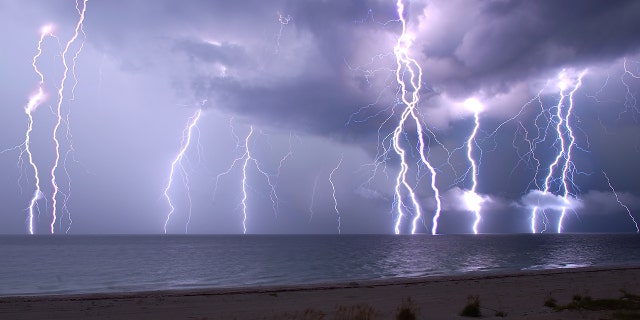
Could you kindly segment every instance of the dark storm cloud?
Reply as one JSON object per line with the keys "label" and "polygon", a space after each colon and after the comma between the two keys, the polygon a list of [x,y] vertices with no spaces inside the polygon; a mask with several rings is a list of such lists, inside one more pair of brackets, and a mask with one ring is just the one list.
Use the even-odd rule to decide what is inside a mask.
{"label": "dark storm cloud", "polygon": [[[248,117],[267,117],[271,120],[291,119],[290,127],[298,127],[300,120],[314,133],[336,133],[338,115],[348,116],[364,106],[373,103],[381,87],[371,88],[366,92],[342,88],[364,83],[362,75],[346,67],[357,56],[391,54],[394,46],[393,38],[400,30],[393,1],[254,1],[247,2],[209,1],[176,2],[172,1],[97,1],[90,6],[86,28],[91,34],[90,41],[125,60],[122,64],[138,71],[154,64],[176,64],[169,56],[171,52],[200,60],[192,65],[194,72],[183,82],[194,83],[196,100],[204,97],[203,88],[210,88],[212,96],[225,96],[234,106],[222,106]],[[577,1],[457,1],[421,2],[408,5],[406,12],[410,32],[415,34],[415,50],[424,54],[417,57],[425,70],[424,84],[452,97],[468,95],[481,89],[488,95],[512,90],[514,83],[536,77],[550,77],[561,68],[606,62],[638,50],[640,39],[636,35],[640,22],[632,13],[640,11],[638,1],[617,1],[613,4],[599,0]],[[211,63],[218,63],[225,68],[224,80],[203,70]],[[61,15],[74,15],[73,11],[48,2],[49,8]],[[261,98],[279,104],[269,112],[264,111],[265,107],[255,102]],[[374,108],[387,108],[394,97],[387,93],[385,101]],[[286,25],[280,26],[279,15],[289,15],[293,19]],[[288,100],[280,95],[294,95],[293,104],[282,104],[274,100]],[[352,127],[353,131],[377,129],[375,125]],[[425,94],[422,104],[426,109],[433,106]],[[278,40],[282,45],[279,55],[273,54]],[[287,61],[296,59],[306,59],[291,67]],[[395,67],[376,65],[369,69]],[[369,53],[364,53],[361,48],[368,45]],[[300,89],[310,95],[306,100]],[[380,42],[373,46],[369,42],[376,40]],[[182,68],[176,65],[161,68]],[[275,68],[280,75],[271,75]],[[226,92],[214,92],[222,87]]]}
{"label": "dark storm cloud", "polygon": [[[303,137],[284,166],[278,190],[284,193],[283,218],[276,228],[270,215],[261,216],[265,222],[260,232],[300,230],[298,222],[313,231],[334,232],[335,214],[326,176],[343,156],[346,164],[336,173],[339,204],[353,227],[349,232],[390,230],[387,225],[392,218],[393,186],[399,160],[388,140],[403,105],[399,101],[393,51],[401,31],[394,0],[326,1],[90,0],[88,6],[83,51],[78,60],[78,126],[87,131],[73,135],[97,158],[92,166],[106,172],[102,189],[123,191],[116,198],[145,191],[151,195],[128,199],[127,207],[144,208],[155,195],[155,216],[134,216],[141,225],[151,220],[164,223],[165,202],[158,201],[168,164],[177,149],[183,122],[197,108],[205,109],[197,139],[204,141],[204,161],[214,175],[225,170],[240,150],[245,127],[251,124],[275,140],[256,142],[256,157],[274,159],[291,149],[291,135]],[[559,93],[553,80],[564,67],[574,72],[589,68],[582,88],[576,93],[575,123],[578,148],[573,149],[577,170],[576,208],[591,217],[596,210],[620,212],[619,206],[599,172],[606,170],[632,209],[637,209],[640,189],[634,169],[639,160],[640,130],[635,120],[638,112],[620,113],[631,101],[621,80],[622,58],[640,52],[639,1],[574,0],[510,1],[435,0],[406,2],[407,31],[413,43],[409,53],[424,70],[419,111],[428,127],[429,160],[435,164],[444,203],[442,231],[469,232],[469,212],[462,200],[471,180],[465,142],[473,123],[472,113],[462,101],[473,96],[484,106],[476,148],[482,148],[477,190],[483,200],[484,231],[528,231],[530,205],[545,202],[551,211],[562,207],[562,198],[536,191],[535,162],[526,152],[535,129],[532,122],[542,105],[548,109],[557,104]],[[30,65],[39,27],[46,23],[56,23],[56,36],[66,42],[78,18],[74,1],[13,2],[0,0],[2,24],[28,27],[4,32],[16,47],[8,45],[4,93],[14,91],[11,104],[19,105],[36,82]],[[435,205],[426,168],[411,164],[409,172],[428,221]],[[60,72],[59,47],[48,37],[41,62],[49,81]],[[215,212],[216,226],[224,231],[230,220],[238,226],[236,202],[228,201],[223,209],[201,206],[200,212]],[[312,226],[300,212],[308,212],[309,193],[317,180],[319,184],[318,216],[328,228]],[[550,136],[535,149],[541,163],[538,184],[558,147]],[[402,137],[412,163],[419,163],[412,123]],[[94,155],[120,154],[119,145],[128,145],[127,154],[146,167],[132,176],[130,159]],[[389,151],[386,166],[369,165],[385,148]],[[238,188],[229,188],[217,199],[237,199]],[[110,215],[87,219],[96,230]],[[638,79],[627,76],[631,93],[637,93]],[[132,181],[111,179],[117,170]],[[200,188],[202,203],[209,203],[209,193]],[[109,209],[118,212],[120,203],[109,202]],[[249,179],[255,191],[262,188],[255,179]],[[22,121],[25,113],[17,108],[16,118]],[[13,73],[14,60],[24,68]],[[362,223],[365,210],[373,221]],[[540,91],[542,97],[523,108]],[[230,175],[227,182],[240,183],[236,176]],[[11,87],[20,77],[24,87]],[[272,203],[265,202],[254,207],[270,208]],[[97,126],[106,132],[91,136]],[[95,179],[86,179],[85,185],[95,186]],[[238,128],[229,130],[229,117]],[[290,17],[286,24],[279,18]]]}
{"label": "dark storm cloud", "polygon": [[[233,112],[256,123],[275,124],[281,128],[301,130],[342,140],[351,140],[368,135],[377,127],[375,123],[344,128],[349,115],[371,102],[371,93],[378,89],[365,92],[356,88],[363,83],[362,75],[350,71],[346,62],[358,53],[363,34],[397,32],[398,23],[386,27],[381,24],[395,18],[395,4],[382,1],[254,1],[250,2],[208,1],[177,2],[173,1],[117,1],[91,3],[85,28],[90,35],[88,41],[119,59],[124,69],[136,73],[167,73],[173,77],[179,91],[189,90],[183,83],[191,83],[194,100],[210,99],[205,106]],[[385,54],[392,51],[393,42],[378,44]],[[293,19],[286,25],[280,25],[279,15],[290,15]],[[51,8],[69,15],[73,13],[50,4]]]}
{"label": "dark storm cloud", "polygon": [[[640,28],[640,20],[634,19],[631,13],[640,10],[640,4],[635,1],[621,1],[613,5],[596,0],[563,2],[549,1],[503,1],[481,2],[457,1],[458,5],[443,6],[452,10],[440,13],[448,17],[447,23],[431,33],[446,34],[441,27],[459,23],[468,28],[456,31],[444,41],[425,36],[410,27],[410,32],[416,32],[416,50],[421,50],[424,55],[418,59],[425,67],[424,84],[452,97],[468,95],[481,89],[486,95],[511,91],[517,82],[553,77],[563,67],[582,67],[592,64],[605,63],[639,49],[640,39],[633,33]],[[354,51],[375,37],[387,41],[379,43],[378,51],[369,52],[371,57],[381,53],[391,54],[394,43],[382,36],[399,33],[399,23],[391,22],[395,8],[392,3],[376,3],[313,2],[283,4],[283,11],[295,18],[285,29],[283,56],[272,56],[272,60],[284,60],[279,68],[286,76],[286,41],[294,42],[308,36],[312,52],[304,63],[304,72],[293,74],[281,83],[275,75],[247,85],[242,71],[223,80],[214,78],[208,80],[198,77],[196,82],[197,95],[202,95],[205,87],[209,89],[211,96],[225,96],[224,101],[233,103],[220,106],[249,117],[258,117],[286,125],[298,129],[308,128],[310,133],[335,135],[338,130],[344,135],[365,136],[379,127],[376,123],[340,129],[340,119],[345,119],[364,106],[372,104],[381,88],[363,88],[363,76],[347,68],[346,62],[362,52]],[[412,22],[430,28],[429,7],[439,5],[438,0],[432,3],[412,5],[408,10]],[[373,109],[388,109],[394,98],[391,91]],[[427,94],[423,94],[422,106],[428,110],[433,105]],[[375,18],[367,23],[357,23],[367,19],[366,12],[371,9]],[[201,49],[193,47],[189,53],[195,55],[202,54]],[[255,52],[255,48],[244,47],[244,52]],[[241,37],[235,48],[239,50],[243,45]],[[388,111],[384,111],[378,119],[384,119]],[[255,61],[252,65],[258,67],[263,61]],[[297,51],[288,51],[292,56],[298,55]],[[390,22],[382,27],[380,21]],[[423,11],[428,13],[426,17],[421,16]],[[233,13],[238,9],[227,8]],[[466,19],[472,23],[459,22]]]}
{"label": "dark storm cloud", "polygon": [[[322,55],[336,68],[344,68],[345,59],[349,59],[357,48],[353,45],[360,42],[359,36],[363,29],[375,28],[380,26],[374,21],[365,24],[362,20],[368,18],[368,11],[375,15],[377,21],[386,22],[397,18],[394,3],[379,1],[309,1],[305,2],[293,1],[294,5],[289,7],[295,20],[294,27],[310,32],[313,36]],[[390,26],[391,32],[400,31],[397,23],[394,28]]]}
{"label": "dark storm cloud", "polygon": [[[619,1],[613,2],[595,0],[591,1],[494,1],[488,2],[454,1],[458,6],[443,6],[452,12],[441,12],[446,18],[440,27],[451,27],[453,31],[446,41],[432,41],[434,37],[425,38],[417,37],[422,43],[422,50],[427,59],[436,58],[435,64],[440,63],[450,65],[435,81],[448,85],[455,89],[469,91],[481,89],[498,92],[508,90],[512,83],[533,76],[547,75],[564,66],[584,66],[617,58],[637,51],[640,45],[636,30],[640,29],[640,22],[634,13],[640,11],[640,4],[636,1]],[[427,14],[431,5],[438,6],[439,0],[427,6]],[[425,28],[429,28],[429,21],[424,21]],[[437,40],[447,36],[439,34]],[[463,26],[451,26],[458,23]]]}
{"label": "dark storm cloud", "polygon": [[351,140],[358,137],[352,136],[371,134],[370,128],[357,131],[352,128],[348,128],[345,124],[355,106],[360,105],[365,102],[348,92],[341,79],[329,79],[325,78],[315,79],[308,78],[296,79],[279,84],[273,88],[259,85],[243,84],[242,82],[221,78],[217,79],[203,79],[195,84],[198,96],[203,96],[210,100],[206,104],[213,108],[226,109],[242,115],[249,115],[256,122],[269,126],[299,131],[335,138],[341,140]]}

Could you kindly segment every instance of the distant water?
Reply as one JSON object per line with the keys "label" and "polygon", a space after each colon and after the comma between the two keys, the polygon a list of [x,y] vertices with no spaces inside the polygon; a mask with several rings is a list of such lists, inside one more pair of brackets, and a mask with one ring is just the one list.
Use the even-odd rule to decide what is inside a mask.
{"label": "distant water", "polygon": [[360,235],[240,236],[0,236],[0,295],[18,295],[105,292],[123,292],[149,290],[302,284],[442,275],[452,275],[475,272],[565,268],[587,266],[640,264],[640,234],[544,234],[540,235],[460,235],[426,236]]}

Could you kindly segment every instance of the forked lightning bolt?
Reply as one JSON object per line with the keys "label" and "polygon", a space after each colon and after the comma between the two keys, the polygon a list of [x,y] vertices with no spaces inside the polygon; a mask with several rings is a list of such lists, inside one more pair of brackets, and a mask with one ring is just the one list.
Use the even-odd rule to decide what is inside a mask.
{"label": "forked lightning bolt", "polygon": [[[271,180],[271,176],[265,171],[261,167],[257,159],[253,157],[251,153],[250,142],[251,138],[253,134],[254,130],[253,126],[250,126],[250,130],[245,140],[245,147],[244,162],[242,168],[243,177],[242,180],[242,191],[243,195],[241,200],[243,216],[243,231],[245,234],[247,230],[246,226],[247,218],[247,205],[248,193],[247,186],[248,188],[247,177],[247,169],[249,162],[253,162],[256,168],[265,178],[271,189],[270,197],[271,197],[273,208],[277,208],[277,195],[275,191],[275,186]],[[283,162],[281,160],[280,164]]]}
{"label": "forked lightning bolt", "polygon": [[481,216],[480,212],[483,199],[476,192],[478,181],[477,182],[478,170],[478,164],[474,155],[474,146],[476,146],[476,136],[478,132],[480,124],[479,119],[479,113],[481,112],[482,106],[478,100],[474,99],[469,99],[465,101],[465,105],[474,113],[474,127],[471,134],[469,136],[467,142],[467,157],[471,167],[471,175],[472,185],[470,190],[464,192],[464,201],[468,209],[474,213],[475,219],[472,229],[474,234],[478,234],[478,227],[481,220]]}
{"label": "forked lightning bolt", "polygon": [[[252,155],[250,143],[254,132],[254,127],[250,126],[249,132],[245,138],[243,146],[239,144],[240,139],[238,138],[233,129],[233,125],[231,125],[232,133],[238,142],[238,148],[244,149],[243,153],[239,156],[235,158],[229,168],[225,171],[217,175],[214,193],[214,198],[217,190],[220,178],[225,175],[231,172],[238,162],[242,161],[242,196],[240,204],[242,208],[242,222],[243,232],[245,235],[247,231],[248,211],[248,176],[247,171],[250,163],[252,161],[257,171],[265,177],[270,189],[270,197],[274,211],[277,206],[277,201],[278,201],[275,184],[272,182],[272,178],[262,167],[257,159]],[[290,154],[289,153],[279,162],[280,166]]]}
{"label": "forked lightning bolt", "polygon": [[242,220],[243,230],[246,235],[247,229],[246,225],[247,221],[247,197],[248,199],[247,190],[247,167],[249,162],[252,158],[250,149],[249,145],[251,137],[253,133],[253,126],[251,126],[249,132],[246,137],[245,142],[245,152],[243,156],[244,160],[242,168],[242,197],[241,201],[243,218]]}
{"label": "forked lightning bolt", "polygon": [[608,185],[612,191],[618,204],[625,209],[628,215],[632,221],[635,227],[637,233],[640,233],[640,229],[638,223],[635,219],[631,212],[630,208],[621,201],[608,176],[603,170],[602,172],[603,174],[606,179]]}
{"label": "forked lightning bolt", "polygon": [[638,65],[640,62],[634,61],[629,62],[629,61],[626,57],[623,62],[623,67],[624,71],[621,77],[621,82],[626,89],[624,106],[625,108],[619,115],[619,119],[622,118],[624,113],[631,113],[632,117],[637,121],[637,117],[640,112],[640,108],[638,105],[638,100],[634,93],[632,92],[631,87],[627,80],[624,78],[627,76],[636,80],[640,79],[640,74],[639,70],[632,70],[630,65],[634,64]]}
{"label": "forked lightning bolt", "polygon": [[33,57],[32,64],[34,70],[40,79],[38,86],[37,93],[29,98],[28,102],[25,108],[25,112],[28,117],[28,126],[25,135],[25,139],[22,145],[21,144],[22,152],[19,158],[22,158],[22,153],[26,153],[30,165],[33,169],[35,182],[35,191],[29,203],[28,212],[28,230],[30,234],[34,234],[34,220],[36,211],[40,212],[37,204],[38,200],[42,198],[42,194],[39,175],[39,170],[34,161],[31,149],[31,135],[33,128],[33,113],[45,98],[44,88],[44,77],[37,67],[37,60],[42,53],[42,43],[47,35],[52,36],[52,26],[46,26],[42,28],[40,37],[37,48],[37,54]]}
{"label": "forked lightning bolt", "polygon": [[[402,138],[405,133],[405,128],[412,120],[415,125],[415,133],[418,139],[418,150],[421,162],[427,167],[431,178],[430,185],[435,197],[436,207],[433,218],[432,233],[436,235],[441,208],[439,191],[436,185],[436,170],[427,159],[425,152],[426,145],[423,135],[424,130],[416,109],[420,100],[419,93],[422,87],[422,69],[416,60],[410,57],[409,50],[412,44],[412,37],[408,34],[404,14],[404,5],[402,1],[398,0],[396,4],[398,17],[402,27],[402,32],[394,48],[397,66],[396,73],[396,80],[400,88],[401,100],[405,107],[400,116],[399,121],[393,133],[392,141],[394,150],[400,158],[400,170],[396,178],[395,193],[395,204],[397,212],[397,216],[394,230],[396,234],[400,233],[403,220],[406,214],[406,207],[412,207],[413,215],[411,233],[415,234],[418,230],[418,223],[422,218],[422,209],[416,193],[407,180],[407,175],[409,168],[406,149],[402,144]],[[410,204],[404,203],[405,192],[410,197]]]}
{"label": "forked lightning bolt", "polygon": [[332,190],[332,196],[334,204],[334,210],[336,214],[337,218],[337,225],[338,233],[341,234],[341,216],[340,212],[338,208],[338,201],[337,201],[335,185],[333,179],[335,173],[340,167],[343,161],[344,155],[341,155],[340,159],[337,165],[332,170],[329,175],[329,180]]}
{"label": "forked lightning bolt", "polygon": [[189,204],[189,210],[187,223],[185,227],[185,233],[188,233],[188,226],[191,216],[191,200],[188,174],[185,169],[182,162],[186,152],[191,144],[194,128],[197,128],[197,125],[202,113],[202,109],[198,109],[189,119],[182,133],[182,139],[179,151],[171,164],[168,181],[163,193],[170,208],[164,224],[164,233],[167,234],[167,227],[170,219],[175,210],[174,206],[169,195],[169,191],[172,185],[176,170],[178,170],[183,178]]}
{"label": "forked lightning bolt", "polygon": [[[575,143],[575,138],[572,126],[571,120],[574,104],[574,94],[580,87],[582,83],[582,79],[587,70],[582,71],[576,79],[570,79],[564,69],[559,76],[558,88],[560,92],[559,100],[555,108],[555,115],[551,118],[555,123],[556,144],[557,152],[553,161],[549,164],[544,184],[543,194],[555,194],[554,191],[559,192],[563,199],[565,204],[562,208],[558,221],[557,232],[561,234],[567,208],[571,194],[570,189],[573,184],[573,176],[575,168],[572,159],[572,153]],[[531,217],[532,223],[532,233],[536,232],[535,222],[537,218],[537,213],[541,209],[537,206],[533,208]],[[558,185],[555,190],[551,190],[553,182]]]}
{"label": "forked lightning bolt", "polygon": [[58,138],[58,131],[62,123],[62,104],[64,100],[64,95],[65,85],[70,67],[67,62],[67,55],[71,46],[79,36],[82,29],[86,11],[87,0],[83,0],[81,9],[79,6],[79,1],[76,2],[76,8],[79,14],[79,18],[74,31],[74,34],[66,44],[61,54],[61,59],[63,66],[63,70],[62,77],[58,86],[58,102],[55,110],[55,114],[57,118],[53,131],[52,136],[55,146],[55,159],[50,171],[51,177],[51,183],[53,188],[53,192],[51,197],[52,203],[52,221],[50,225],[50,230],[52,234],[55,233],[55,223],[57,219],[57,196],[60,190],[57,181],[56,172],[60,162],[60,142]]}

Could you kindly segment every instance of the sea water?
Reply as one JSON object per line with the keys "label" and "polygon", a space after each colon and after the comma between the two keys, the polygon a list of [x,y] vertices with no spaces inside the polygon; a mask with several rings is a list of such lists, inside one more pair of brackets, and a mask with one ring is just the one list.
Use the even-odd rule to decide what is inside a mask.
{"label": "sea water", "polygon": [[180,236],[0,236],[0,295],[24,295],[139,291],[154,290],[308,284],[441,275],[455,275],[473,272],[510,272],[524,270],[565,268],[591,266],[640,265],[640,234],[522,234],[517,235],[444,235],[440,236],[350,235],[268,235]]}

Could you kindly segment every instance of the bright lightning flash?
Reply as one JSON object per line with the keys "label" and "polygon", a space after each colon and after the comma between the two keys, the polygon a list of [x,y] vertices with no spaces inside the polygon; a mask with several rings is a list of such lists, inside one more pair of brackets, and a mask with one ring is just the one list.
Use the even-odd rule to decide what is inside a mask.
{"label": "bright lightning flash", "polygon": [[[247,231],[248,209],[248,176],[247,172],[250,162],[252,162],[259,173],[265,177],[270,189],[270,197],[274,211],[278,206],[278,199],[276,191],[276,186],[272,180],[272,176],[264,170],[257,159],[252,155],[251,148],[251,139],[254,134],[254,127],[250,126],[249,132],[245,138],[243,146],[239,144],[239,140],[233,129],[233,125],[231,125],[233,135],[235,136],[238,141],[238,148],[244,149],[244,151],[240,156],[236,157],[230,166],[227,170],[217,175],[214,193],[214,198],[220,179],[223,175],[229,174],[238,162],[242,161],[242,196],[240,204],[242,208],[242,222],[243,232],[245,235]],[[286,158],[290,156],[291,149],[279,163],[279,168],[281,167]]]}
{"label": "bright lightning flash", "polygon": [[433,217],[432,234],[436,234],[438,219],[440,215],[441,205],[439,191],[436,185],[436,170],[427,159],[425,152],[425,143],[423,135],[424,130],[416,109],[419,102],[419,94],[422,84],[422,69],[416,60],[410,57],[409,52],[413,39],[407,31],[404,15],[404,5],[402,0],[398,0],[396,5],[398,16],[402,26],[402,32],[394,48],[397,66],[396,73],[396,80],[401,89],[400,93],[402,102],[405,106],[398,123],[393,133],[392,141],[394,150],[400,158],[401,168],[396,178],[395,193],[395,204],[397,211],[397,217],[395,225],[395,233],[399,234],[408,204],[405,203],[403,190],[408,194],[413,210],[413,216],[411,233],[415,234],[418,228],[417,224],[422,218],[422,208],[414,190],[407,180],[407,173],[409,169],[407,158],[407,150],[402,145],[401,141],[409,121],[413,120],[415,124],[415,132],[418,138],[418,149],[421,161],[429,170],[431,177],[431,186],[436,202],[436,209]]}
{"label": "bright lightning flash", "polygon": [[337,165],[332,170],[329,175],[329,180],[332,190],[332,195],[334,203],[334,209],[336,213],[337,217],[337,225],[338,233],[341,234],[341,215],[339,210],[338,209],[338,202],[336,196],[336,191],[335,186],[333,180],[333,176],[335,173],[340,167],[343,161],[344,155],[342,155]]}
{"label": "bright lightning flash", "polygon": [[[558,184],[555,191],[560,193],[563,198],[566,205],[561,210],[560,216],[558,220],[557,232],[561,234],[563,226],[563,222],[569,203],[569,197],[575,197],[570,191],[570,185],[574,185],[573,178],[575,167],[572,161],[572,150],[575,145],[575,138],[571,122],[570,123],[574,105],[574,101],[573,97],[575,93],[582,85],[582,79],[588,70],[584,70],[574,79],[568,76],[565,69],[558,76],[559,101],[555,107],[556,112],[551,121],[555,121],[555,128],[556,140],[554,144],[557,149],[556,155],[548,167],[547,175],[544,181],[544,185],[543,194],[551,193],[555,190],[550,190],[553,183]],[[532,232],[536,233],[536,227],[535,222],[540,208],[537,206],[532,209]],[[543,216],[547,216],[546,215],[543,209]]]}
{"label": "bright lightning flash", "polygon": [[477,186],[478,164],[474,157],[474,146],[477,146],[475,139],[480,125],[479,118],[479,114],[482,110],[482,104],[476,99],[470,98],[465,101],[464,104],[474,115],[474,127],[467,141],[467,157],[471,166],[471,173],[472,185],[470,190],[464,192],[463,199],[468,209],[474,213],[475,219],[472,229],[474,234],[478,234],[478,226],[481,220],[481,216],[480,212],[482,203],[484,199],[476,193]]}
{"label": "bright lightning flash", "polygon": [[83,27],[83,23],[85,18],[87,0],[82,1],[82,8],[79,7],[79,1],[76,2],[76,8],[79,14],[79,18],[74,31],[74,35],[69,40],[66,44],[61,54],[61,58],[63,65],[63,73],[58,88],[58,102],[55,112],[57,119],[53,131],[52,136],[55,146],[55,159],[50,171],[51,177],[51,183],[53,188],[53,192],[51,197],[52,201],[52,221],[50,225],[50,230],[52,234],[55,233],[55,223],[57,219],[57,196],[60,191],[58,186],[56,172],[60,162],[60,142],[58,138],[58,131],[63,123],[62,114],[62,105],[64,98],[65,85],[70,67],[67,62],[67,55],[71,46],[77,39]]}
{"label": "bright lightning flash", "polygon": [[[28,225],[29,233],[33,235],[34,233],[34,224],[35,212],[39,210],[37,206],[38,200],[42,198],[42,193],[40,183],[39,172],[38,168],[33,159],[33,155],[31,151],[31,133],[33,129],[33,116],[32,114],[45,98],[44,87],[44,77],[37,67],[37,60],[42,53],[42,43],[47,35],[52,36],[52,25],[47,25],[41,29],[41,34],[37,48],[37,54],[33,57],[32,64],[34,70],[38,75],[40,79],[38,87],[37,93],[29,98],[25,111],[28,117],[28,126],[25,135],[25,139],[22,145],[23,149],[23,153],[27,154],[29,163],[34,170],[35,188],[36,188],[32,197],[29,203],[28,212]],[[21,153],[20,158],[23,157]]]}
{"label": "bright lightning flash", "polygon": [[174,206],[169,195],[169,191],[172,185],[174,176],[178,168],[183,178],[189,204],[189,211],[188,220],[184,230],[186,234],[188,231],[188,225],[191,215],[191,199],[188,174],[185,169],[182,162],[184,158],[185,154],[189,147],[192,139],[194,128],[197,128],[197,124],[203,111],[199,108],[189,119],[182,133],[182,139],[179,151],[171,164],[168,181],[163,193],[170,208],[164,224],[164,233],[167,234],[167,227],[170,219],[175,210]]}

